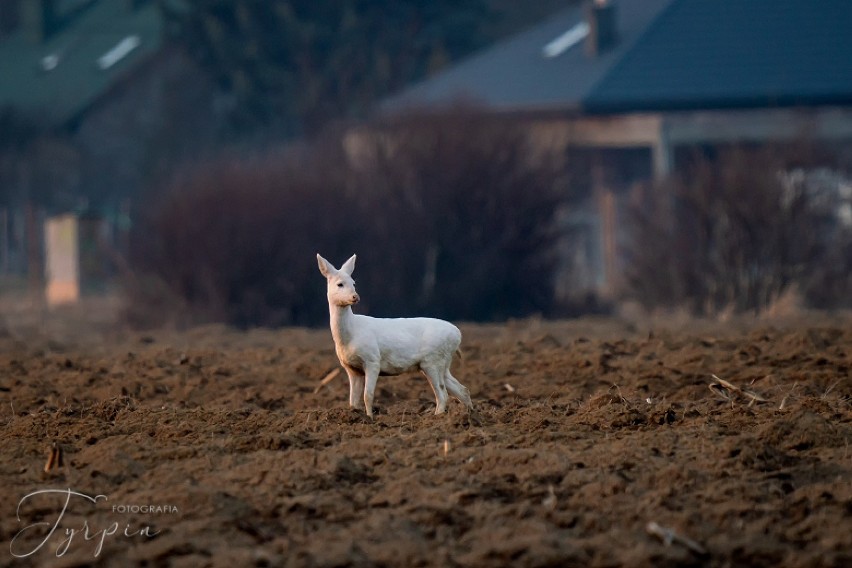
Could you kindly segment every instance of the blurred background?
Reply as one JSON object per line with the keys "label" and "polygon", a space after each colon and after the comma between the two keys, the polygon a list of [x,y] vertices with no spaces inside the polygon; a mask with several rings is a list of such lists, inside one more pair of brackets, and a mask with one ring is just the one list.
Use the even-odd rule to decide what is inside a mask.
{"label": "blurred background", "polygon": [[359,312],[380,316],[427,315],[467,321],[669,310],[714,317],[779,309],[849,309],[852,305],[852,4],[846,0],[634,0],[514,2],[510,0],[0,0],[0,303],[6,320],[27,309],[53,313],[94,300],[108,300],[125,324],[142,327],[220,322],[238,326],[325,325],[328,312],[314,254],[320,252],[336,264],[358,252]]}

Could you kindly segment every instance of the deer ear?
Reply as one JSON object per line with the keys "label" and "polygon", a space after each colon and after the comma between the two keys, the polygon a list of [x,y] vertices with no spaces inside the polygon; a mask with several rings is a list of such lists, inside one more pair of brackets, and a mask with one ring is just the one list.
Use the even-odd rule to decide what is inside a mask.
{"label": "deer ear", "polygon": [[351,276],[352,272],[353,272],[355,267],[356,255],[353,254],[340,268],[340,272],[344,273]]}
{"label": "deer ear", "polygon": [[325,259],[321,255],[317,254],[317,258],[319,269],[323,276],[330,278],[335,272],[336,274],[336,269]]}

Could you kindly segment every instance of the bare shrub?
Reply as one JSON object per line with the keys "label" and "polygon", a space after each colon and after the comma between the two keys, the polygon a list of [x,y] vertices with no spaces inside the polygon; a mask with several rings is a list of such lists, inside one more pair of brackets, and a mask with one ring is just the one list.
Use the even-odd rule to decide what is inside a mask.
{"label": "bare shrub", "polygon": [[840,308],[852,308],[852,181],[841,162],[834,167],[808,168],[797,168],[786,173],[783,179],[786,185],[799,187],[809,195],[813,208],[829,214],[828,222],[822,227],[820,237],[824,245],[824,253],[818,262],[813,262],[799,282],[799,288],[810,306],[823,309]]}
{"label": "bare shrub", "polygon": [[664,183],[652,187],[644,200],[631,213],[632,246],[628,256],[627,295],[650,308],[684,306],[694,313],[707,315],[730,309],[741,311],[765,309],[795,283],[805,289],[838,246],[831,239],[836,223],[832,210],[818,201],[806,183],[792,183],[786,174],[792,166],[827,158],[815,151],[790,153],[767,147],[759,149],[733,148],[722,150],[714,160],[701,155],[682,173]]}
{"label": "bare shrub", "polygon": [[148,209],[133,232],[132,260],[136,273],[157,278],[187,306],[190,322],[223,321],[238,325],[261,324],[270,325],[314,323],[325,312],[321,291],[317,284],[313,256],[317,249],[340,249],[333,241],[338,238],[344,209],[334,177],[326,170],[321,181],[316,167],[292,157],[271,157],[255,160],[229,160],[202,168],[173,182],[161,199]]}
{"label": "bare shrub", "polygon": [[177,178],[135,227],[133,263],[137,272],[155,276],[191,309],[192,321],[217,320],[240,325],[320,324],[328,318],[314,259],[317,252],[337,261],[357,252],[363,263],[359,279],[365,311],[374,315],[430,315],[456,319],[487,320],[547,311],[552,300],[554,223],[560,177],[545,156],[531,161],[523,128],[465,110],[438,115],[411,115],[380,124],[325,137],[298,153],[250,160],[229,159]]}
{"label": "bare shrub", "polygon": [[380,303],[375,303],[375,313],[411,315],[424,312],[438,316],[458,319],[485,320],[549,311],[552,303],[555,266],[554,249],[555,240],[554,215],[560,200],[561,169],[547,156],[531,156],[525,127],[516,121],[484,115],[468,109],[457,109],[437,114],[409,114],[372,127],[358,136],[358,158],[353,164],[360,205],[371,224],[365,250],[381,250],[380,261],[396,269],[390,281],[386,270],[372,271],[372,279],[363,290],[382,290]]}

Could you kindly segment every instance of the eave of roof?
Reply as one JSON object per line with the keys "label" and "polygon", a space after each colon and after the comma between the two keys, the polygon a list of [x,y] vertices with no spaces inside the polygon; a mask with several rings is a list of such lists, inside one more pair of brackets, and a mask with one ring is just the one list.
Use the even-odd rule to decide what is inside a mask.
{"label": "eave of roof", "polygon": [[459,100],[477,103],[499,112],[535,113],[559,110],[592,114],[684,110],[846,105],[852,103],[852,0],[740,0],[733,2],[698,0],[632,0],[617,2],[620,41],[615,48],[599,57],[589,57],[580,44],[551,60],[540,56],[543,45],[582,20],[584,14],[578,5],[559,13],[544,23],[480,53],[385,100],[379,107],[381,113],[415,107],[442,107]]}
{"label": "eave of roof", "polygon": [[[51,124],[66,125],[73,122],[92,105],[113,85],[139,64],[158,51],[161,45],[162,23],[158,9],[154,3],[147,3],[134,10],[129,9],[126,2],[107,0],[97,2],[45,43],[38,44],[28,39],[21,30],[0,42],[0,106],[9,105],[31,115],[36,115]],[[108,69],[100,69],[96,60],[129,36],[138,36],[140,44]],[[56,67],[47,71],[42,64],[43,58],[54,54],[59,58]]]}
{"label": "eave of roof", "polygon": [[386,99],[379,106],[379,112],[394,112],[414,107],[444,106],[461,101],[484,105],[501,112],[550,112],[556,109],[581,110],[585,98],[599,81],[641,35],[647,25],[671,0],[643,0],[619,3],[618,9],[619,41],[613,48],[596,57],[588,56],[582,41],[555,57],[548,58],[543,55],[544,46],[584,20],[584,8],[578,3],[555,14],[542,23],[470,57],[457,64]]}

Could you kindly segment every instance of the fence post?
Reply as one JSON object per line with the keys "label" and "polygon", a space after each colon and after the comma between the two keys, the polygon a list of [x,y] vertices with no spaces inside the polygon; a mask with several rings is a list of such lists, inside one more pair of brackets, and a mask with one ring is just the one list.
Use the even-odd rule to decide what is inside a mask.
{"label": "fence post", "polygon": [[43,269],[41,249],[41,230],[39,216],[32,202],[27,202],[25,206],[25,231],[27,258],[27,272],[28,292],[34,297],[41,297],[43,294]]}

